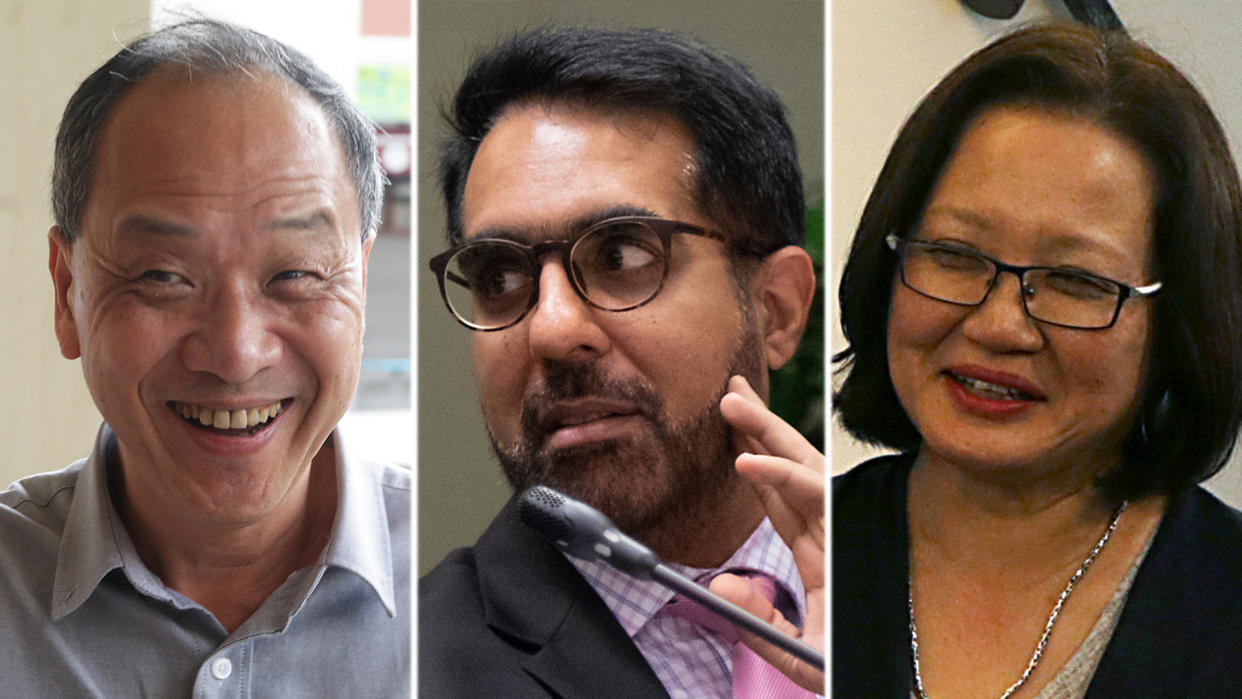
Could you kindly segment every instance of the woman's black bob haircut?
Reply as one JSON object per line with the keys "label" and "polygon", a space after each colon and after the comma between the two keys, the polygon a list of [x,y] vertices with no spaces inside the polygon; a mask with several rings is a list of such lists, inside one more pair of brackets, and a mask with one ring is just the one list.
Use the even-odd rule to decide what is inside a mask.
{"label": "woman's black bob haircut", "polygon": [[1076,24],[1058,23],[1027,27],[993,42],[956,67],[925,97],[902,128],[865,206],[839,286],[840,316],[848,347],[833,357],[842,378],[834,408],[843,427],[861,441],[908,451],[918,448],[921,437],[899,403],[890,378],[886,348],[888,311],[897,258],[883,240],[890,232],[904,236],[917,226],[932,188],[965,129],[985,110],[1005,106],[1030,107],[1093,123],[1127,139],[1147,157],[1156,181],[1154,220],[1154,271],[1164,287],[1153,299],[1152,352],[1134,426],[1123,442],[1122,467],[1101,477],[1098,486],[1111,498],[1130,498],[1179,490],[1210,477],[1223,466],[1233,447],[1242,417],[1242,201],[1237,172],[1222,128],[1198,90],[1168,61],[1121,31],[1102,31]]}

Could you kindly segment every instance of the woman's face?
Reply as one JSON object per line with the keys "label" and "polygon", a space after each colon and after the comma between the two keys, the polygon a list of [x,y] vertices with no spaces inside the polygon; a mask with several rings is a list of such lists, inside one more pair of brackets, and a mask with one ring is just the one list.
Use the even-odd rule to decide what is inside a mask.
{"label": "woman's face", "polygon": [[[1113,327],[1101,330],[1070,329],[1035,321],[1024,313],[1016,275],[1002,274],[982,305],[965,308],[922,296],[894,279],[887,340],[891,377],[901,403],[922,436],[925,455],[985,469],[1066,466],[1098,473],[1117,464],[1122,440],[1133,423],[1147,360],[1152,318],[1150,300],[1127,300]],[[1034,109],[1002,107],[986,111],[969,126],[932,192],[920,225],[909,237],[968,248],[1011,265],[1068,267],[1136,286],[1154,282],[1152,253],[1153,177],[1146,159],[1130,142],[1087,121]]]}

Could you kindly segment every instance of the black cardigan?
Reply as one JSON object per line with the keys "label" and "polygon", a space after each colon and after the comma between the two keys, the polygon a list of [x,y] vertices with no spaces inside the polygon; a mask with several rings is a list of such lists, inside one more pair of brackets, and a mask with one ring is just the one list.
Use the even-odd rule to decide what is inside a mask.
{"label": "black cardigan", "polygon": [[[1197,486],[1174,495],[1130,591],[1116,629],[1088,689],[1087,698],[1148,697],[1242,698],[1242,515]],[[907,482],[913,454],[875,458],[833,479],[833,699],[856,697],[909,699],[912,681],[907,604],[908,544],[906,505]]]}

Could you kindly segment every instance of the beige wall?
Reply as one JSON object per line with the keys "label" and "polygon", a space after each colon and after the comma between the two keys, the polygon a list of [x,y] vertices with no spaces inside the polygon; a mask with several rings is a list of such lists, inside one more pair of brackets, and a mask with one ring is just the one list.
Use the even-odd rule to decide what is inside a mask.
{"label": "beige wall", "polygon": [[65,103],[80,80],[117,49],[117,41],[145,31],[149,0],[7,0],[0,8],[0,64],[3,68],[3,93],[8,102],[0,112],[0,224],[7,268],[1,280],[4,338],[0,345],[0,382],[6,397],[0,404],[0,443],[4,444],[5,458],[0,461],[0,487],[26,474],[60,468],[87,453],[100,419],[87,392],[78,363],[62,359],[52,331],[52,296],[48,267],[47,231],[51,221],[48,187],[54,133]]}

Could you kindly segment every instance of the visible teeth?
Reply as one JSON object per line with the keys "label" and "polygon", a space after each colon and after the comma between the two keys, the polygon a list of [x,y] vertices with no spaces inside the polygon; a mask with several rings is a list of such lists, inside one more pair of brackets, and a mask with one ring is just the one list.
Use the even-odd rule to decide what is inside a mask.
{"label": "visible teeth", "polygon": [[281,411],[281,400],[267,405],[242,409],[229,410],[223,409],[218,410],[194,404],[174,402],[173,406],[175,411],[187,420],[195,420],[202,425],[220,429],[246,429],[260,425],[275,417]]}
{"label": "visible teeth", "polygon": [[970,377],[954,375],[954,378],[973,392],[989,397],[1010,400],[1030,399],[1029,394],[1014,388],[1007,387]]}

